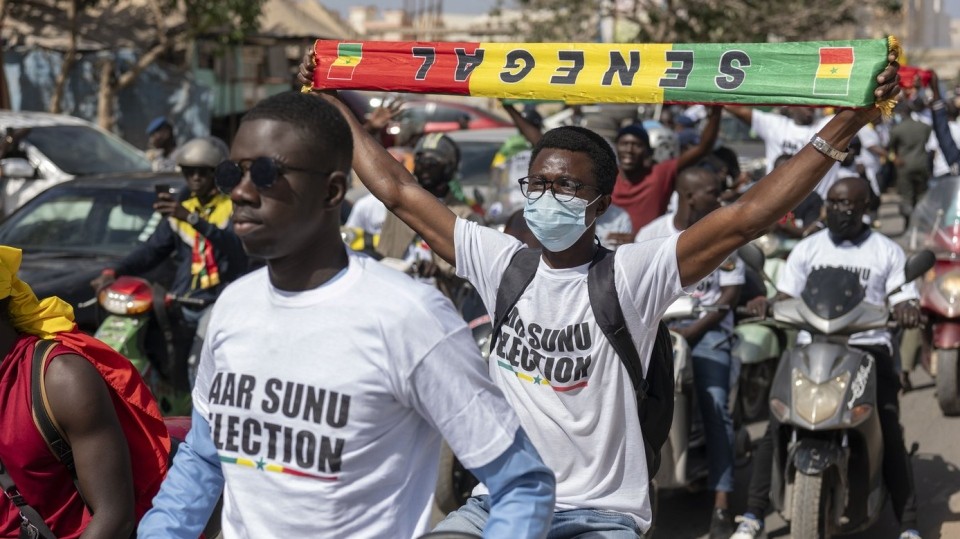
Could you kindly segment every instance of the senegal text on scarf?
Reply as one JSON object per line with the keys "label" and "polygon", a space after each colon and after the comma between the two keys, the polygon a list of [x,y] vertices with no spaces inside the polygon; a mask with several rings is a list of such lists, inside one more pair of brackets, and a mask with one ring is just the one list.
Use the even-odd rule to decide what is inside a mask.
{"label": "senegal text on scarf", "polygon": [[314,88],[368,90],[446,94],[518,99],[562,100],[571,103],[617,102],[642,103],[721,103],[767,105],[823,105],[860,107],[874,104],[875,77],[887,64],[887,53],[897,42],[890,39],[750,44],[639,44],[412,42],[318,40],[315,45]]}

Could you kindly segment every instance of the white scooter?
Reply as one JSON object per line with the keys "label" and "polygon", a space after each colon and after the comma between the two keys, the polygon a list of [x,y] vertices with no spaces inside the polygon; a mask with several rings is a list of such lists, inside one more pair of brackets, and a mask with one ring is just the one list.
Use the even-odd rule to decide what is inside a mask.
{"label": "white scooter", "polygon": [[[707,477],[709,468],[705,433],[696,398],[691,348],[685,339],[676,332],[671,331],[674,354],[674,410],[672,426],[667,440],[661,450],[661,461],[659,470],[654,479],[658,489],[694,488]],[[672,321],[697,319],[702,312],[730,309],[726,305],[702,306],[692,297],[684,296],[674,302],[667,310],[662,319],[668,326]],[[749,441],[748,433],[739,426],[736,433],[736,453],[738,458],[744,457],[749,443],[742,443],[741,439]],[[731,395],[735,395],[738,370],[734,365],[731,374]]]}

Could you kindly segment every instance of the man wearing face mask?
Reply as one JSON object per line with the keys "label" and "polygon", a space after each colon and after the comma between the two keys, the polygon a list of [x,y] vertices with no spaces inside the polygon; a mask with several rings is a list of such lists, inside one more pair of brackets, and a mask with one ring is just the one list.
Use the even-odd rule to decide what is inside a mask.
{"label": "man wearing face mask", "polygon": [[[710,530],[711,539],[727,538],[733,531],[733,520],[729,510],[728,495],[734,488],[734,428],[728,405],[730,385],[733,310],[701,312],[699,318],[691,322],[686,321],[670,328],[683,337],[691,347],[697,398],[705,428],[709,467],[708,488],[716,492]],[[676,187],[679,196],[677,212],[660,217],[643,228],[636,237],[637,243],[660,237],[668,237],[692,226],[720,206],[720,182],[715,173],[704,168],[690,167],[679,174]],[[728,305],[738,305],[741,287],[745,282],[745,266],[735,254],[690,290],[690,294],[699,306]]]}
{"label": "man wearing face mask", "polygon": [[[526,177],[517,180],[525,201],[524,219],[543,247],[533,276],[498,329],[500,337],[488,356],[489,375],[514,409],[531,441],[556,477],[556,504],[549,536],[633,539],[649,531],[652,521],[650,485],[653,463],[648,464],[638,411],[653,410],[638,395],[627,368],[600,327],[589,297],[590,266],[602,257],[613,256],[610,271],[626,332],[644,371],[648,373],[660,320],[669,305],[721,265],[727,257],[798,204],[842,154],[852,137],[878,110],[841,111],[792,161],[761,180],[734,203],[720,208],[679,234],[621,246],[611,255],[599,249],[595,235],[597,217],[607,211],[618,175],[616,156],[605,138],[585,128],[568,126],[546,131],[533,149]],[[474,285],[489,313],[495,314],[498,294],[511,261],[526,248],[518,239],[459,218],[422,187],[349,114],[345,104],[328,94],[319,94],[346,115],[355,139],[353,167],[361,181],[397,216],[419,233],[444,260],[456,264],[457,273]],[[494,499],[481,484],[465,506],[447,516],[436,529],[478,534],[485,529]],[[877,81],[876,99],[886,99],[898,94],[895,55]],[[314,66],[311,50],[299,67],[299,82],[312,85]]]}
{"label": "man wearing face mask", "polygon": [[[460,150],[456,143],[449,137],[440,133],[433,133],[420,138],[414,149],[414,175],[421,186],[442,202],[459,217],[476,222],[482,222],[480,218],[462,198],[456,176],[460,161]],[[433,281],[444,294],[451,297],[461,280],[456,275],[453,267],[433,253],[428,245],[418,234],[395,215],[388,212],[385,217],[377,250],[384,257],[400,259],[415,265],[418,276]]]}
{"label": "man wearing face mask", "polygon": [[[831,188],[825,201],[827,229],[811,235],[799,242],[791,252],[777,284],[779,293],[776,299],[799,297],[810,272],[823,267],[844,268],[858,275],[865,290],[865,301],[880,305],[893,304],[893,317],[902,328],[916,327],[919,321],[918,294],[914,283],[909,283],[887,300],[886,294],[904,283],[905,254],[901,247],[863,222],[870,198],[870,185],[863,178],[846,178],[838,181]],[[866,350],[875,358],[877,367],[877,403],[883,436],[884,452],[883,473],[895,513],[901,524],[901,539],[918,539],[915,496],[912,472],[899,421],[898,393],[900,389],[900,377],[893,358],[891,331],[877,329],[851,335],[849,344]],[[731,539],[752,539],[760,533],[768,506],[773,455],[772,440],[778,427],[771,417],[766,434],[757,444],[753,453],[753,472],[749,489],[747,513],[738,519],[740,526]],[[747,304],[753,315],[765,316],[768,305],[765,298],[758,298]],[[797,342],[809,342],[809,335],[801,333]]]}

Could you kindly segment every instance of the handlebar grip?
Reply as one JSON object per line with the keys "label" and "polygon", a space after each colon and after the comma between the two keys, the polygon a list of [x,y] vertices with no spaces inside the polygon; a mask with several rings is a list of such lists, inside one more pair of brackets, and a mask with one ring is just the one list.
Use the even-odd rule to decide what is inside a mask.
{"label": "handlebar grip", "polygon": [[173,300],[179,303],[189,305],[200,307],[205,307],[211,303],[209,300],[205,300],[201,299],[185,297],[177,297]]}

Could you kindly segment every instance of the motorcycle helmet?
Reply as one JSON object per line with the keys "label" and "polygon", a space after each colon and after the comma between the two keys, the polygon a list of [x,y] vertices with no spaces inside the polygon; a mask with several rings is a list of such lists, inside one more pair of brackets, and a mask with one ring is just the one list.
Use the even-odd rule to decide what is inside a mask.
{"label": "motorcycle helmet", "polygon": [[176,158],[176,164],[181,167],[204,167],[215,168],[228,157],[228,151],[226,145],[220,139],[213,137],[202,137],[193,139],[185,144],[177,151]]}
{"label": "motorcycle helmet", "polygon": [[414,149],[414,153],[415,159],[421,155],[428,153],[442,162],[444,167],[443,171],[447,182],[453,180],[458,169],[460,160],[460,151],[458,145],[449,137],[441,133],[431,133],[420,138]]}
{"label": "motorcycle helmet", "polygon": [[649,136],[650,147],[654,160],[659,163],[675,158],[680,154],[680,143],[676,132],[660,125],[655,126],[647,127],[647,131]]}

